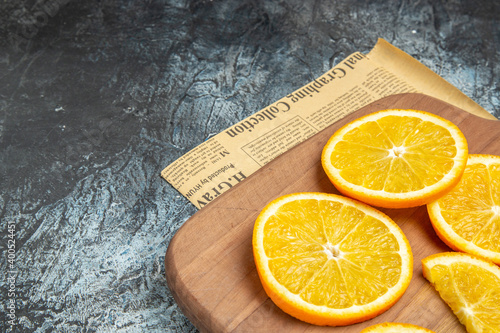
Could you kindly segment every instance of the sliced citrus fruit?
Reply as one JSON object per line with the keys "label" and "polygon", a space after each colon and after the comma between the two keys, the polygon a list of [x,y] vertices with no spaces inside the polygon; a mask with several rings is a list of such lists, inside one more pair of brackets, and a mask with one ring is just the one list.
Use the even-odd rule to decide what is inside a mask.
{"label": "sliced citrus fruit", "polygon": [[438,236],[450,247],[455,250],[474,254],[500,264],[500,156],[488,155],[474,155],[470,154],[466,168],[460,182],[447,194],[427,206],[431,222]]}
{"label": "sliced citrus fruit", "polygon": [[495,333],[500,332],[500,268],[492,263],[483,259],[469,254],[456,252],[447,252],[432,255],[422,260],[424,277],[432,284],[439,293],[440,297],[448,304],[461,323],[464,324],[469,333]]}
{"label": "sliced citrus fruit", "polygon": [[343,194],[375,206],[390,208],[403,208],[427,204],[441,196],[457,183],[465,167],[468,153],[467,141],[458,127],[448,120],[424,111],[392,109],[372,113],[352,121],[335,132],[324,147],[321,159],[324,170],[336,188]]}
{"label": "sliced citrus fruit", "polygon": [[359,333],[434,333],[434,332],[426,328],[421,327],[416,325],[404,323],[383,323],[377,324],[364,329]]}
{"label": "sliced citrus fruit", "polygon": [[388,309],[403,295],[411,280],[413,260],[410,246],[407,239],[397,224],[384,214],[365,204],[339,195],[322,193],[296,193],[283,196],[269,203],[259,215],[254,226],[253,239],[253,249],[256,267],[264,289],[277,306],[287,313],[303,321],[318,325],[341,326],[363,321],[372,318]]}

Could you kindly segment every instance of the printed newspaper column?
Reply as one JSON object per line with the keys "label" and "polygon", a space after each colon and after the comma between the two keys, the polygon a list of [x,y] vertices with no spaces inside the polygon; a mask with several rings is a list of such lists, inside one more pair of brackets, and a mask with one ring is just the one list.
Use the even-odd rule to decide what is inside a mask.
{"label": "printed newspaper column", "polygon": [[[355,110],[381,97],[385,93],[377,93],[359,85],[356,76],[365,76],[377,70],[362,53],[355,53],[317,79],[222,132],[196,147],[163,170],[162,176],[177,189],[198,208],[202,208],[230,188],[240,182],[270,161],[343,117],[347,112]],[[409,87],[394,85],[392,93],[413,90]],[[388,72],[376,76],[384,75],[391,76]]]}
{"label": "printed newspaper column", "polygon": [[492,116],[450,84],[426,67],[408,55],[383,40],[380,40],[368,55],[356,52],[318,78],[206,141],[176,160],[162,171],[162,177],[200,209],[278,156],[352,112],[383,97],[398,93],[421,92],[446,101],[470,112],[486,117]]}

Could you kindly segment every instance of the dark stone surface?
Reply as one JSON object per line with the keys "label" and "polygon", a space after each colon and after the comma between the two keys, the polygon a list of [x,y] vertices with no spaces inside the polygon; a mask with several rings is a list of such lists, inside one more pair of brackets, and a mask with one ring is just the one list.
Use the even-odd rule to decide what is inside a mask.
{"label": "dark stone surface", "polygon": [[[424,1],[286,1],[238,0],[219,1],[103,0],[76,1],[62,0],[5,0],[0,3],[0,240],[2,277],[0,281],[0,332],[192,332],[196,330],[179,310],[165,283],[163,260],[169,241],[181,225],[195,212],[195,208],[160,177],[160,170],[198,144],[319,76],[354,51],[369,52],[380,36],[408,53],[448,80],[494,115],[500,118],[500,2],[486,0]],[[15,300],[15,326],[9,326],[9,301]],[[15,259],[9,260],[9,246],[15,239]]]}

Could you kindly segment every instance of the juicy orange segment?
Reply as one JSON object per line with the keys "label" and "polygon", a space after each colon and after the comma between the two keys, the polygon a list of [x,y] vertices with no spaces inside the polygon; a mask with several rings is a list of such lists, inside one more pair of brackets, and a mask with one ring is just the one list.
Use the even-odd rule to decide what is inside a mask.
{"label": "juicy orange segment", "polygon": [[500,332],[500,268],[489,261],[464,253],[450,252],[432,255],[422,260],[424,277],[432,284],[439,293],[440,297],[447,303],[469,333],[493,333]]}
{"label": "juicy orange segment", "polygon": [[287,313],[299,319],[313,324],[334,326],[351,324],[372,318],[390,308],[403,294],[411,280],[413,259],[409,243],[401,230],[388,216],[369,206],[354,200],[333,194],[317,193],[297,193],[281,197],[268,204],[259,215],[254,226],[253,241],[253,252],[258,273],[265,291],[278,307]]}
{"label": "juicy orange segment", "polygon": [[404,323],[383,323],[377,324],[364,329],[359,333],[434,333],[434,332],[426,328],[410,324]]}
{"label": "juicy orange segment", "polygon": [[323,168],[334,185],[341,193],[375,206],[391,208],[402,208],[422,205],[434,200],[441,196],[457,183],[465,167],[468,151],[467,141],[458,127],[449,121],[433,114],[424,111],[394,109],[381,111],[366,115],[347,124],[334,133],[325,146],[321,157]]}
{"label": "juicy orange segment", "polygon": [[467,166],[459,183],[446,195],[431,203],[427,207],[432,224],[438,236],[449,246],[455,250],[474,254],[500,264],[500,156],[488,155],[469,155]]}

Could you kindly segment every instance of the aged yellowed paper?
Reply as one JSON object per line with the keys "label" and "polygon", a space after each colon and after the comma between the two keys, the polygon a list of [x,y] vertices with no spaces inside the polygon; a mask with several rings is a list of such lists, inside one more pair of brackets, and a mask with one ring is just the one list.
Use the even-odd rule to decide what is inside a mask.
{"label": "aged yellowed paper", "polygon": [[240,182],[276,157],[347,115],[376,100],[393,94],[415,92],[423,93],[449,103],[478,116],[494,119],[494,117],[448,82],[419,62],[383,39],[379,39],[374,48],[366,55],[356,52],[316,79],[202,143],[166,167],[160,175],[198,208],[202,208],[233,186]]}

